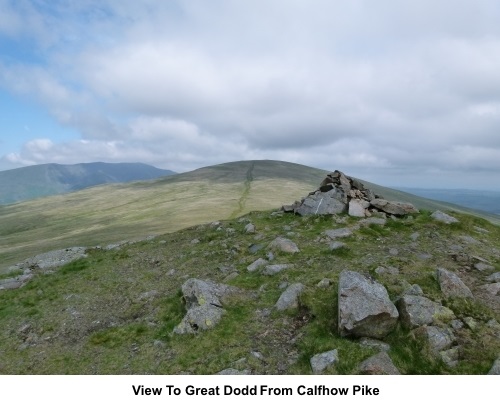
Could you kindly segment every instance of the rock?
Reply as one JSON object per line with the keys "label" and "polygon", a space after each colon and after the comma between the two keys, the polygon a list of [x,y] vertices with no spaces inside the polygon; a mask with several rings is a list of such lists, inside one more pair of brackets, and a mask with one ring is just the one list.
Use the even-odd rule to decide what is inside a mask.
{"label": "rock", "polygon": [[187,313],[179,325],[174,328],[174,333],[180,334],[193,333],[213,328],[220,320],[225,311],[223,308],[223,300],[228,297],[242,292],[238,288],[222,284],[218,284],[207,280],[201,280],[192,278],[186,281],[182,286],[183,295],[186,305]]}
{"label": "rock", "polygon": [[253,272],[264,266],[268,264],[268,261],[262,258],[256,259],[253,263],[248,266],[247,267],[247,271],[252,272]]}
{"label": "rock", "polygon": [[277,237],[276,239],[271,242],[268,246],[268,248],[273,249],[274,249],[287,253],[296,253],[300,251],[296,244],[290,240],[282,237]]}
{"label": "rock", "polygon": [[417,284],[412,284],[406,291],[405,289],[404,295],[416,295],[418,296],[423,295],[423,291],[421,287]]}
{"label": "rock", "polygon": [[347,203],[342,201],[343,195],[341,190],[335,188],[325,192],[317,191],[305,198],[300,205],[294,212],[302,216],[311,215],[331,215],[345,212],[347,208]]}
{"label": "rock", "polygon": [[390,201],[376,198],[370,201],[371,205],[389,214],[398,215],[406,215],[415,213],[419,213],[418,209],[415,208],[412,204],[405,202]]}
{"label": "rock", "polygon": [[460,352],[460,348],[461,347],[457,346],[450,349],[442,351],[439,354],[443,362],[449,367],[455,367],[459,364],[458,363]]}
{"label": "rock", "polygon": [[200,240],[196,238],[194,239],[193,239],[189,242],[192,244],[199,244],[200,242]]}
{"label": "rock", "polygon": [[346,244],[338,241],[333,241],[333,242],[329,244],[329,249],[333,251],[336,250],[346,247]]}
{"label": "rock", "polygon": [[261,250],[265,247],[263,244],[253,244],[249,246],[248,251],[252,254],[254,254]]}
{"label": "rock", "polygon": [[301,293],[305,287],[302,283],[295,283],[291,285],[283,292],[275,305],[275,308],[280,311],[283,311],[289,309],[297,308],[299,305],[299,297]]}
{"label": "rock", "polygon": [[433,354],[438,355],[442,351],[447,349],[451,347],[455,339],[454,335],[448,328],[444,328],[433,326],[424,325],[415,330],[415,335],[424,337],[427,341],[430,349]]}
{"label": "rock", "polygon": [[359,222],[358,224],[362,226],[367,226],[374,225],[385,226],[387,221],[385,218],[381,218],[373,217],[372,218],[368,218],[360,221]]}
{"label": "rock", "polygon": [[398,256],[399,254],[399,250],[395,248],[390,248],[389,250],[389,254],[392,256]]}
{"label": "rock", "polygon": [[353,232],[352,229],[348,228],[339,228],[337,229],[327,230],[323,233],[327,236],[332,239],[346,237],[351,236]]}
{"label": "rock", "polygon": [[500,357],[498,357],[494,362],[491,368],[488,373],[488,375],[500,375]]}
{"label": "rock", "polygon": [[365,209],[368,208],[369,204],[368,202],[358,199],[351,199],[349,203],[348,214],[349,216],[358,217],[365,217]]}
{"label": "rock", "polygon": [[420,236],[421,235],[417,232],[415,232],[410,235],[410,239],[415,242]]}
{"label": "rock", "polygon": [[241,371],[233,368],[228,368],[223,370],[215,374],[218,375],[250,375],[251,373],[251,371],[247,369]]}
{"label": "rock", "polygon": [[360,339],[359,343],[363,346],[372,348],[377,349],[377,350],[386,352],[390,350],[390,345],[382,341],[375,339],[364,337]]}
{"label": "rock", "polygon": [[398,269],[394,267],[389,267],[385,268],[385,267],[380,266],[375,269],[375,273],[376,273],[380,275],[384,274],[397,275],[399,274],[399,269]]}
{"label": "rock", "polygon": [[477,321],[474,318],[470,317],[466,317],[464,318],[463,319],[464,323],[468,326],[467,327],[473,331],[477,330],[479,325]]}
{"label": "rock", "polygon": [[491,233],[487,230],[483,228],[476,226],[473,227],[473,228],[476,232],[484,234],[488,234]]}
{"label": "rock", "polygon": [[391,359],[388,354],[384,351],[370,357],[362,362],[359,366],[360,374],[377,375],[399,375],[401,374],[397,368],[394,365]]}
{"label": "rock", "polygon": [[489,294],[495,296],[499,295],[500,291],[500,282],[495,283],[489,284],[488,284],[480,286],[481,290],[482,289]]}
{"label": "rock", "polygon": [[293,266],[289,264],[275,264],[273,265],[269,265],[265,266],[265,268],[262,272],[262,274],[267,275],[273,275],[278,273],[282,271],[291,267]]}
{"label": "rock", "polygon": [[493,282],[500,282],[500,272],[496,272],[498,273],[495,273],[486,278],[486,281]]}
{"label": "rock", "polygon": [[495,267],[482,262],[481,262],[474,264],[474,268],[479,271],[491,271],[495,269]]}
{"label": "rock", "polygon": [[325,278],[321,280],[317,285],[318,288],[328,288],[331,284],[331,280],[327,278]]}
{"label": "rock", "polygon": [[455,319],[450,322],[451,327],[455,330],[459,330],[463,328],[464,326],[463,322],[457,319]]}
{"label": "rock", "polygon": [[325,370],[335,365],[339,361],[337,349],[333,350],[314,355],[310,360],[311,367],[314,374],[320,374]]}
{"label": "rock", "polygon": [[251,223],[249,223],[245,226],[244,231],[247,233],[255,233],[256,229],[255,225]]}
{"label": "rock", "polygon": [[375,281],[371,280],[356,272],[344,270],[340,275],[339,281],[338,300],[338,308],[339,332],[341,336],[349,336],[381,338],[385,336],[395,327],[399,315],[395,306],[390,300],[386,288]]}
{"label": "rock", "polygon": [[437,278],[442,292],[445,297],[453,297],[472,298],[473,296],[471,291],[462,281],[456,274],[447,270],[442,268],[437,268]]}
{"label": "rock", "polygon": [[430,216],[437,221],[445,223],[445,224],[458,223],[459,221],[455,218],[441,211],[437,210]]}
{"label": "rock", "polygon": [[455,316],[451,310],[423,296],[413,295],[405,295],[397,301],[397,305],[402,323],[407,327],[411,329],[426,325],[434,324],[437,321],[446,322],[452,320]]}
{"label": "rock", "polygon": [[474,238],[468,235],[464,235],[460,236],[460,239],[467,244],[480,244],[480,242]]}

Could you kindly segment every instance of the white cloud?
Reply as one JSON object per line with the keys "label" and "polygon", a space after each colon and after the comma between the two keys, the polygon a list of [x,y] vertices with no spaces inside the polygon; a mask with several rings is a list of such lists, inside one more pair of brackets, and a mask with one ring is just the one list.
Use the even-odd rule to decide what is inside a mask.
{"label": "white cloud", "polygon": [[[286,159],[316,166],[374,173],[424,173],[472,170],[498,171],[500,115],[500,5],[494,0],[455,0],[407,2],[357,0],[348,2],[317,0],[291,2],[286,0],[239,2],[226,0],[202,1],[87,1],[44,4],[43,8],[22,0],[15,8],[13,2],[0,1],[12,19],[0,18],[0,31],[12,36],[31,37],[46,63],[33,65],[7,62],[0,64],[0,83],[14,92],[40,101],[62,125],[73,127],[82,135],[82,142],[55,143],[47,149],[27,145],[10,157],[21,162],[100,160],[116,161],[139,160],[177,170],[244,158],[267,158]],[[30,22],[22,34],[16,26]]]}

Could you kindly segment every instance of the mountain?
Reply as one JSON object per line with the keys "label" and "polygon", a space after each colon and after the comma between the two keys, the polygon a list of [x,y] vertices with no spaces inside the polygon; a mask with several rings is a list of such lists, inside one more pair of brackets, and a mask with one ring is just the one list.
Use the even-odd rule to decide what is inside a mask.
{"label": "mountain", "polygon": [[[231,219],[249,212],[275,209],[299,199],[318,187],[328,171],[291,163],[268,160],[232,162],[198,169],[187,173],[177,174],[152,180],[121,184],[108,184],[85,189],[72,193],[57,195],[0,207],[0,262],[7,265],[40,253],[69,246],[89,246],[107,244],[125,239],[133,239],[175,231],[195,225],[221,219]],[[500,217],[446,203],[434,201],[370,183],[364,182],[366,186],[390,200],[409,201],[422,210],[451,210],[480,216],[494,223],[500,223]]]}
{"label": "mountain", "polygon": [[473,209],[500,215],[500,191],[459,189],[433,189],[413,188],[399,187],[400,190],[423,197],[452,203]]}
{"label": "mountain", "polygon": [[47,196],[71,192],[98,185],[112,183],[122,183],[141,180],[147,180],[174,174],[174,172],[139,163],[107,163],[98,162],[71,165],[49,164],[36,165],[4,171],[0,171],[0,204],[7,204]]}

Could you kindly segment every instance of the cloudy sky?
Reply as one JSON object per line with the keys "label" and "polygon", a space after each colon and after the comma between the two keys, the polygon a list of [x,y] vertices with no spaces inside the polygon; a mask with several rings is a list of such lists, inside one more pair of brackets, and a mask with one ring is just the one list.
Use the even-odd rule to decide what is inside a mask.
{"label": "cloudy sky", "polygon": [[41,163],[118,162],[142,162],[179,172],[222,162],[250,159],[272,159],[289,161],[329,170],[340,169],[346,173],[385,185],[459,188],[500,189],[500,2],[496,0],[240,0],[0,0],[0,170]]}

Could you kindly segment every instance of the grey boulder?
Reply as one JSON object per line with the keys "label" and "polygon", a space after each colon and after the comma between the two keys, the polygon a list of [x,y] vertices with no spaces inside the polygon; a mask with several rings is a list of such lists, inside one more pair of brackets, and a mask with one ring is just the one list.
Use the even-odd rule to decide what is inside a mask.
{"label": "grey boulder", "polygon": [[443,268],[438,268],[436,272],[438,281],[442,292],[444,296],[448,298],[451,297],[472,298],[473,296],[471,291],[456,274]]}
{"label": "grey boulder", "polygon": [[396,325],[399,314],[395,306],[389,298],[387,291],[384,286],[375,281],[369,279],[359,273],[345,270],[341,274],[339,279],[338,302],[338,318],[339,332],[341,336],[350,336],[363,337],[382,338],[388,334]]}

